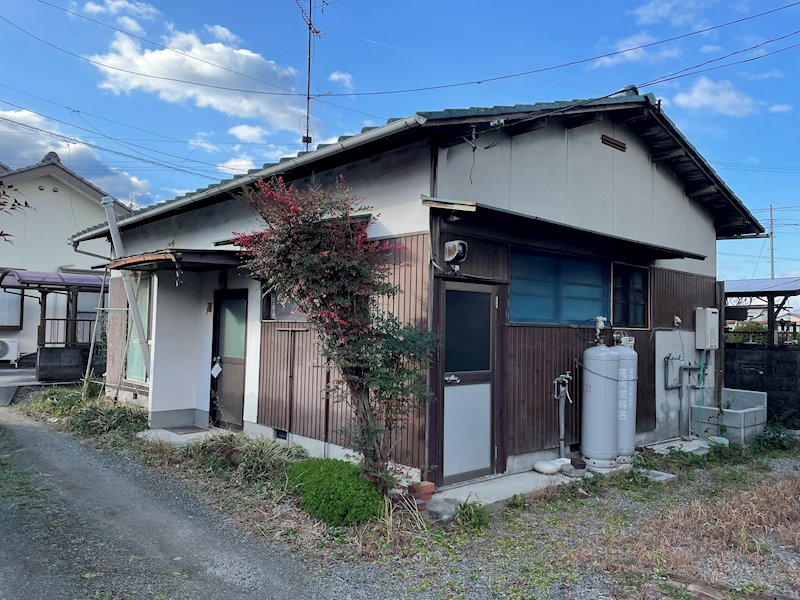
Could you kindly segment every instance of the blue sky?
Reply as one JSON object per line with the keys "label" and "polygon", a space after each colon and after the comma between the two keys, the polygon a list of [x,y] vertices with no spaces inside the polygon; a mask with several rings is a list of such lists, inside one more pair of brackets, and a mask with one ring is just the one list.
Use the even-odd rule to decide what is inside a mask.
{"label": "blue sky", "polygon": [[[314,41],[312,94],[325,94],[311,103],[314,144],[417,111],[602,96],[632,83],[640,84],[710,61],[706,68],[747,60],[737,64],[640,88],[663,99],[664,109],[764,224],[770,202],[776,207],[775,276],[800,275],[800,161],[797,150],[800,116],[799,82],[800,4],[755,19],[748,16],[793,4],[790,0],[643,0],[636,2],[573,2],[567,9],[556,3],[505,1],[378,2],[362,0],[314,0],[314,21],[322,36]],[[0,47],[5,58],[0,98],[0,161],[15,168],[33,163],[54,149],[66,164],[118,198],[142,205],[164,200],[303,149],[300,140],[304,120],[307,29],[295,0],[200,2],[109,0],[17,0],[0,8]],[[719,243],[719,278],[769,276],[769,243],[760,240]],[[748,20],[688,37],[532,75],[436,90],[347,96],[480,80],[578,61],[698,31],[742,18]]]}

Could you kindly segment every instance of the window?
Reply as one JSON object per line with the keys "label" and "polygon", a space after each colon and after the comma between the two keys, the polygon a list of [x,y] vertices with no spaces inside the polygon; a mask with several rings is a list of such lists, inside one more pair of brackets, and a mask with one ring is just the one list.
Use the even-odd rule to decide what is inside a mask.
{"label": "window", "polygon": [[646,268],[614,263],[613,268],[613,323],[615,327],[627,327],[648,328],[648,292],[649,272]]}
{"label": "window", "polygon": [[511,322],[524,323],[577,324],[585,320],[608,313],[610,291],[608,267],[606,263],[583,258],[550,254],[513,251],[511,255],[511,279],[509,299],[509,316]]}
{"label": "window", "polygon": [[0,289],[0,328],[6,328],[21,329],[23,318],[23,303],[24,299],[22,290],[8,290]]}
{"label": "window", "polygon": [[[126,375],[127,379],[139,381],[146,381],[146,370],[139,340],[137,329],[130,314],[128,316],[128,325],[130,333],[130,340],[127,351],[126,370]],[[138,285],[132,281],[133,288],[136,293],[139,311],[145,331],[149,338],[150,330],[151,279],[142,277]]]}
{"label": "window", "polygon": [[288,301],[283,301],[279,292],[268,292],[262,294],[261,309],[261,321],[265,320],[291,322],[306,322],[305,315],[296,310],[296,305]]}

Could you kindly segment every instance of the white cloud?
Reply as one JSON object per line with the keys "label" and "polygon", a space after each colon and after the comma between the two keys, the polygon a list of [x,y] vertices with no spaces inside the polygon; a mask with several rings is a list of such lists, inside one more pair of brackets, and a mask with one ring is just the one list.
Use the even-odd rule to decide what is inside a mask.
{"label": "white cloud", "polygon": [[261,127],[244,124],[240,124],[228,129],[228,133],[243,142],[254,142],[258,143],[262,142],[268,132]]}
{"label": "white cloud", "polygon": [[138,21],[128,16],[119,16],[117,19],[117,24],[123,29],[132,34],[141,35],[145,33],[145,31]]}
{"label": "white cloud", "polygon": [[232,32],[227,28],[221,25],[206,25],[205,30],[213,36],[217,40],[224,43],[232,45],[237,44],[241,41],[240,37]]}
{"label": "white cloud", "polygon": [[90,14],[108,14],[113,15],[126,14],[148,20],[153,19],[160,14],[156,7],[145,2],[132,1],[128,0],[105,0],[101,3],[90,1],[85,3],[83,7],[84,11]]}
{"label": "white cloud", "polygon": [[329,75],[328,80],[335,83],[339,85],[343,88],[348,91],[352,91],[354,87],[354,83],[352,73],[336,70]]}
{"label": "white cloud", "polygon": [[758,112],[758,104],[756,100],[744,93],[736,90],[731,82],[726,80],[714,81],[704,77],[699,77],[689,91],[677,94],[674,98],[675,105],[692,110],[704,110],[730,116],[743,117]]}
{"label": "white cloud", "polygon": [[200,131],[195,134],[195,136],[188,141],[190,150],[198,148],[210,153],[223,153],[219,145],[213,143],[209,140],[213,135],[214,131]]}
{"label": "white cloud", "polygon": [[251,156],[243,155],[236,158],[232,158],[225,162],[217,165],[218,170],[227,174],[246,174],[251,169],[257,168]]}
{"label": "white cloud", "polygon": [[769,111],[775,113],[787,113],[792,112],[793,108],[790,104],[781,103],[779,104],[774,104],[769,107]]}
{"label": "white cloud", "polygon": [[759,81],[771,79],[778,79],[783,77],[783,73],[777,69],[766,70],[768,71],[754,72],[743,72],[739,73],[740,76],[750,81]]}
{"label": "white cloud", "polygon": [[[278,129],[297,130],[298,119],[305,114],[298,96],[251,94],[219,88],[252,88],[258,90],[282,92],[264,85],[243,84],[241,76],[165,49],[150,50],[142,48],[137,42],[117,32],[107,54],[90,56],[92,60],[129,71],[154,75],[163,79],[156,79],[98,66],[103,78],[98,87],[117,94],[141,91],[156,95],[163,101],[177,104],[189,102],[200,108],[209,108],[230,116],[259,119]],[[279,65],[250,50],[233,48],[218,42],[207,44],[202,42],[196,34],[173,31],[164,43],[168,46],[204,60],[286,88],[292,88],[296,73],[293,68]],[[180,82],[173,79],[203,83],[218,87],[207,87]]]}
{"label": "white cloud", "polygon": [[667,21],[671,26],[683,27],[688,25],[698,27],[701,21],[701,12],[716,2],[716,0],[651,0],[633,10],[638,22],[644,24],[655,24]]}
{"label": "white cloud", "polygon": [[718,52],[722,50],[722,46],[710,44],[705,44],[700,47],[700,53],[714,53]]}
{"label": "white cloud", "polygon": [[[149,199],[150,184],[146,179],[142,179],[123,170],[109,166],[102,161],[94,149],[80,143],[72,143],[44,134],[21,128],[5,121],[0,120],[0,156],[15,156],[14,167],[28,166],[39,162],[48,152],[53,151],[59,155],[62,165],[74,171],[112,196],[125,201],[137,198]],[[56,133],[62,133],[57,124],[26,110],[0,111],[0,117],[9,120]],[[73,139],[72,134],[64,134]]]}
{"label": "white cloud", "polygon": [[615,45],[615,51],[621,51],[630,48],[636,48],[611,56],[601,58],[592,63],[592,68],[611,67],[625,63],[632,63],[651,62],[679,57],[680,53],[679,48],[664,48],[656,51],[652,51],[646,48],[637,48],[638,47],[656,41],[654,37],[644,32],[619,40]]}

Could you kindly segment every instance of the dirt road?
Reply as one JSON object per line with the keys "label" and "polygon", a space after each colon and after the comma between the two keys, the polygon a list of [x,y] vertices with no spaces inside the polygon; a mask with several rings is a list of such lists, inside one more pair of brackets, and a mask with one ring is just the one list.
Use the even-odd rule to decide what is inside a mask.
{"label": "dirt road", "polygon": [[0,408],[0,541],[0,600],[121,599],[173,600],[299,598],[368,598],[382,595],[363,576],[350,580],[340,572],[330,573],[320,565],[245,536],[221,514],[208,507],[177,479],[150,470],[133,461],[93,448],[47,426],[25,418],[9,408]]}

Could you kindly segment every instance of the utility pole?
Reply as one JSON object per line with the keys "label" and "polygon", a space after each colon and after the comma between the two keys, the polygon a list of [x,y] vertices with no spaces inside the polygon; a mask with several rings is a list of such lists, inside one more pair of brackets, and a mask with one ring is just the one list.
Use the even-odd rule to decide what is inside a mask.
{"label": "utility pole", "polygon": [[774,262],[774,229],[773,210],[773,206],[771,203],[769,207],[770,221],[770,268],[771,278],[774,279],[775,277]]}

